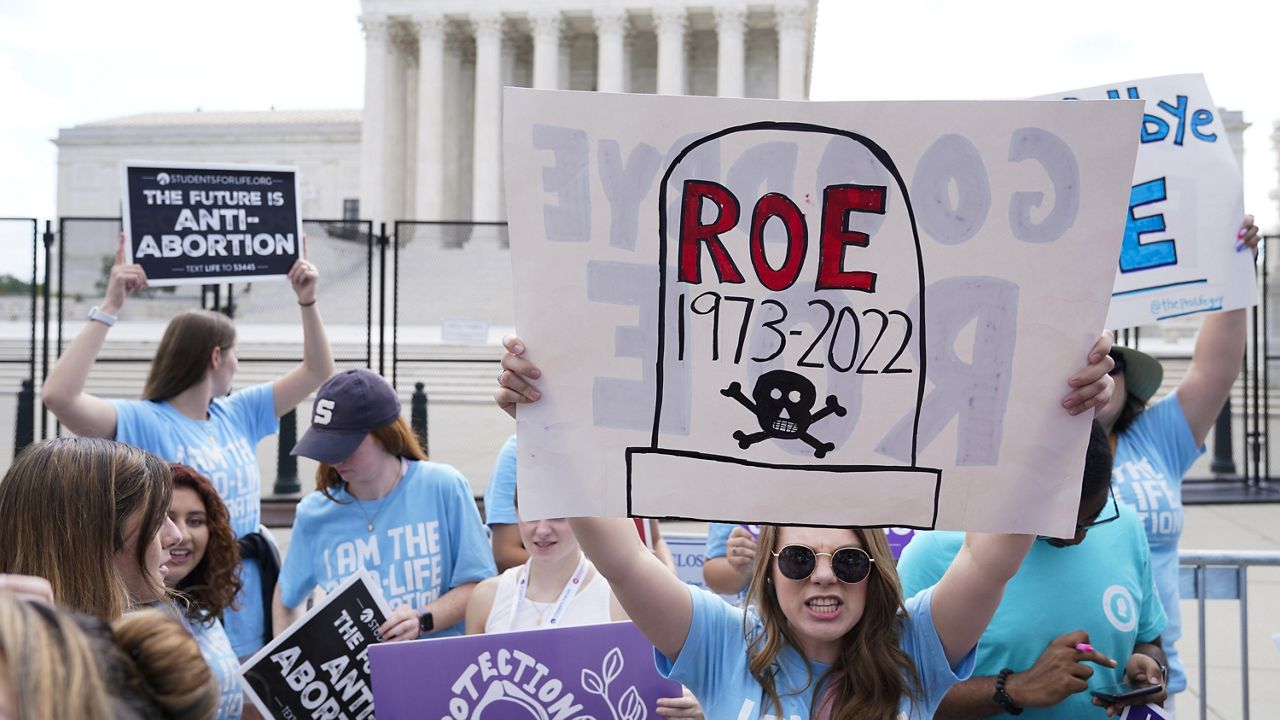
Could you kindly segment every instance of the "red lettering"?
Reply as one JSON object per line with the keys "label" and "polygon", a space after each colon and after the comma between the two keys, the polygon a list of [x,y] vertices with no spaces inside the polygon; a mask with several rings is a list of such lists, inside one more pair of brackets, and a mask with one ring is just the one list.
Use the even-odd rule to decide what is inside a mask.
{"label": "red lettering", "polygon": [[865,271],[844,271],[844,250],[851,245],[866,247],[870,239],[866,233],[847,230],[848,213],[861,212],[881,214],[885,212],[886,187],[881,186],[834,185],[824,189],[822,224],[818,270],[815,289],[846,289],[875,293],[876,273]]}
{"label": "red lettering", "polygon": [[[760,198],[753,211],[750,238],[751,258],[756,273],[763,285],[773,291],[785,290],[794,284],[802,267],[807,247],[807,227],[804,216],[795,203],[785,196],[777,193],[769,193]],[[764,229],[769,220],[775,217],[782,220],[787,234],[787,252],[782,266],[776,270],[769,265],[764,249]]]}
{"label": "red lettering", "polygon": [[[724,186],[708,181],[686,180],[682,199],[679,246],[679,281],[694,284],[701,283],[700,262],[700,244],[705,242],[720,283],[743,283],[744,279],[729,255],[719,236],[733,228],[738,222],[740,210],[739,202]],[[718,209],[716,218],[709,224],[703,226],[701,218],[704,198],[712,201]]]}

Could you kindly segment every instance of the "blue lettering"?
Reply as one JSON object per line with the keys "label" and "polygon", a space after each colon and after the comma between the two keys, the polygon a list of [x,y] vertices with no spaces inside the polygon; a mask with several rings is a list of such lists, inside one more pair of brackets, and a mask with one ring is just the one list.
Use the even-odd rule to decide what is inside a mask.
{"label": "blue lettering", "polygon": [[1206,142],[1216,142],[1217,137],[1216,133],[1206,133],[1201,131],[1200,128],[1211,123],[1214,117],[1211,111],[1202,108],[1197,110],[1192,114],[1191,129],[1192,133],[1196,138]]}
{"label": "blue lettering", "polygon": [[1169,113],[1177,122],[1177,127],[1174,138],[1174,144],[1179,146],[1183,145],[1184,140],[1188,105],[1188,99],[1186,95],[1176,95],[1176,105],[1171,105],[1165,101],[1160,101],[1156,104],[1159,108]]}
{"label": "blue lettering", "polygon": [[1165,231],[1166,227],[1163,215],[1159,213],[1139,218],[1135,214],[1135,208],[1167,200],[1165,178],[1161,177],[1132,187],[1129,211],[1120,256],[1120,271],[1125,273],[1177,264],[1176,244],[1172,238],[1145,244],[1141,242],[1141,235]]}

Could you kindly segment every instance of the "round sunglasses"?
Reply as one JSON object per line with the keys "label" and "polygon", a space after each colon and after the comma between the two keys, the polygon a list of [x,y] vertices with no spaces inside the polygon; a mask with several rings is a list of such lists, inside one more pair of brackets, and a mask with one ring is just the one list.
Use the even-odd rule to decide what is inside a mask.
{"label": "round sunglasses", "polygon": [[869,575],[874,560],[863,548],[847,547],[838,549],[832,553],[817,552],[806,546],[792,543],[771,554],[777,559],[778,568],[784,577],[794,580],[806,580],[816,568],[818,556],[827,556],[830,560],[833,573],[837,579],[846,584],[856,584],[865,580]]}

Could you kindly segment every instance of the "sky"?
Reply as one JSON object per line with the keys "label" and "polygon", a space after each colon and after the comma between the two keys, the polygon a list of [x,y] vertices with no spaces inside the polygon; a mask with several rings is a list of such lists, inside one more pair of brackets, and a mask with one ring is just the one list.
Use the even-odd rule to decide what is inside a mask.
{"label": "sky", "polygon": [[[216,3],[151,0],[107,3],[100,0],[2,0],[0,10],[0,216],[54,217],[57,149],[50,141],[60,128],[130,114],[159,111],[359,108],[362,104],[364,55],[357,0],[220,0]],[[1084,0],[1061,4],[1006,0],[862,2],[858,0],[820,0],[811,97],[820,100],[1005,99],[1167,74],[1204,73],[1217,105],[1242,112],[1253,125],[1245,134],[1245,204],[1265,231],[1278,231],[1277,202],[1267,196],[1280,182],[1270,136],[1280,115],[1279,71],[1265,34],[1280,26],[1280,3],[1237,0],[1150,3]]]}

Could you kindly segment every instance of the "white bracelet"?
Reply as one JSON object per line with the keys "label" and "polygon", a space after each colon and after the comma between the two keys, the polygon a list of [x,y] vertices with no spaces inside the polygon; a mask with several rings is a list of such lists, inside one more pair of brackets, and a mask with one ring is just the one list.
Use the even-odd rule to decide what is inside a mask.
{"label": "white bracelet", "polygon": [[108,327],[112,327],[118,320],[117,316],[105,312],[97,306],[93,306],[88,313],[88,319],[91,321],[96,321],[101,323]]}

